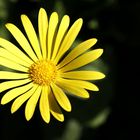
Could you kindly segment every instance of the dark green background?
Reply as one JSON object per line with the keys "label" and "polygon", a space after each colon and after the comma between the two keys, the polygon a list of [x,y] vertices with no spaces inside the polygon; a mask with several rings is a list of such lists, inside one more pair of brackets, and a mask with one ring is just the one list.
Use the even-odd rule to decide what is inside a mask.
{"label": "dark green background", "polygon": [[[104,48],[104,53],[99,61],[92,64],[92,66],[103,72],[107,75],[104,80],[100,80],[97,84],[100,88],[100,93],[91,93],[91,99],[84,101],[69,96],[73,109],[71,113],[63,112],[65,116],[65,120],[62,124],[52,117],[51,121],[48,125],[42,120],[37,107],[33,118],[28,123],[24,117],[24,110],[25,104],[15,114],[11,115],[10,110],[11,102],[4,106],[0,105],[0,140],[38,139],[41,140],[104,140],[102,139],[111,140],[126,140],[129,138],[135,139],[138,130],[139,112],[138,106],[139,100],[138,96],[139,92],[137,89],[140,86],[136,80],[139,80],[138,75],[140,38],[140,15],[139,17],[140,9],[140,1],[112,0],[10,0],[0,0],[0,36],[8,38],[9,33],[4,28],[4,24],[7,22],[11,22],[15,24],[23,30],[20,19],[21,14],[27,14],[34,24],[37,30],[37,15],[40,7],[44,7],[49,15],[54,11],[57,11],[61,17],[65,14],[69,15],[71,19],[71,25],[77,18],[82,17],[84,21],[82,29],[77,39],[81,41],[94,37],[98,38],[98,42],[93,48]],[[12,37],[10,40],[16,44]],[[2,97],[3,93],[1,93],[0,97]]]}

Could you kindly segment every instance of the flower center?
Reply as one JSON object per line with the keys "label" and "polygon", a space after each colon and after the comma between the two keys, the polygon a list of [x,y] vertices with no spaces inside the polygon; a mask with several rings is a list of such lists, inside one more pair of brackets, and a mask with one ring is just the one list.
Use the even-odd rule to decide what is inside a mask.
{"label": "flower center", "polygon": [[57,67],[50,61],[44,60],[40,60],[42,61],[38,61],[30,66],[29,71],[29,76],[34,83],[41,85],[50,85],[51,82],[54,82],[57,74]]}

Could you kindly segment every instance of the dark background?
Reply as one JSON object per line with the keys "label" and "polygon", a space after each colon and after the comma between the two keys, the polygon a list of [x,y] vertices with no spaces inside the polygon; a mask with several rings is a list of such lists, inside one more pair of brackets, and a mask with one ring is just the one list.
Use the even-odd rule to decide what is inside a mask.
{"label": "dark background", "polygon": [[[82,101],[77,99],[70,98],[74,110],[70,113],[64,112],[65,116],[65,121],[61,123],[52,118],[49,124],[43,122],[38,111],[36,111],[34,116],[28,123],[24,117],[24,106],[12,116],[10,113],[10,109],[11,103],[4,106],[0,106],[0,140],[32,139],[34,138],[42,140],[100,140],[104,139],[109,140],[126,140],[130,138],[134,139],[138,135],[139,125],[139,100],[138,96],[139,92],[138,88],[139,86],[139,62],[140,32],[140,1],[136,0],[131,1],[121,0],[23,0],[14,0],[12,1],[5,1],[4,10],[8,13],[6,18],[1,17],[0,22],[0,27],[4,26],[5,22],[11,22],[15,24],[19,27],[21,26],[20,15],[23,13],[27,14],[37,28],[37,14],[40,7],[44,7],[49,15],[54,11],[58,11],[61,15],[68,14],[71,19],[71,25],[77,18],[82,17],[84,21],[83,27],[77,39],[85,40],[94,36],[99,40],[95,48],[104,48],[104,53],[102,57],[102,63],[100,63],[98,67],[107,75],[105,79],[97,83],[101,89],[99,94],[93,93],[92,94],[90,99],[86,101]],[[95,119],[99,113],[107,109],[109,114],[105,116],[105,120],[95,127],[95,125],[87,125],[91,119]],[[77,139],[71,138],[75,133],[71,130],[75,130],[78,136]]]}

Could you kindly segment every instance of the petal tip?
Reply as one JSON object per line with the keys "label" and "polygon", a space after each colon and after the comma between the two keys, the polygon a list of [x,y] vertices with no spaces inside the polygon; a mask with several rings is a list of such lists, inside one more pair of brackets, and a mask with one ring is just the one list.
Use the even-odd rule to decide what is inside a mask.
{"label": "petal tip", "polygon": [[59,120],[60,122],[64,122],[64,116],[60,119]]}
{"label": "petal tip", "polygon": [[7,29],[10,25],[11,27],[11,23],[6,23],[5,26]]}
{"label": "petal tip", "polygon": [[40,15],[42,13],[46,13],[46,10],[44,8],[40,8],[39,11]]}
{"label": "petal tip", "polygon": [[15,113],[15,110],[11,108],[11,114]]}
{"label": "petal tip", "polygon": [[46,120],[48,119],[43,120],[48,124],[49,124],[50,120],[51,119]]}
{"label": "petal tip", "polygon": [[102,54],[104,50],[101,48],[97,50],[101,51],[99,52]]}
{"label": "petal tip", "polygon": [[89,39],[89,40],[93,47],[97,42],[99,40],[96,38],[93,38]]}
{"label": "petal tip", "polygon": [[5,105],[7,103],[4,97],[3,99],[2,97],[1,101],[1,105]]}
{"label": "petal tip", "polygon": [[106,76],[104,73],[100,73],[100,79],[104,79]]}
{"label": "petal tip", "polygon": [[71,112],[72,111],[72,107],[70,106],[65,109],[67,112]]}
{"label": "petal tip", "polygon": [[67,21],[68,24],[70,21],[70,17],[68,15],[64,15],[63,18],[64,19]]}
{"label": "petal tip", "polygon": [[83,22],[83,20],[84,19],[80,18],[76,21],[82,26]]}
{"label": "petal tip", "polygon": [[83,21],[83,19],[82,18],[77,19],[80,20],[78,21],[82,23]]}
{"label": "petal tip", "polygon": [[[32,116],[25,111],[25,117],[28,122],[32,117]],[[25,109],[26,111],[26,108]]]}
{"label": "petal tip", "polygon": [[101,48],[95,50],[98,55],[99,58],[103,53],[105,51]]}
{"label": "petal tip", "polygon": [[90,98],[90,95],[88,94],[83,98],[88,99]]}
{"label": "petal tip", "polygon": [[106,75],[102,73],[102,78],[105,78],[106,76]]}
{"label": "petal tip", "polygon": [[95,89],[94,87],[94,91],[99,91],[99,87],[98,89],[97,85]]}
{"label": "petal tip", "polygon": [[16,112],[18,108],[15,107],[14,102],[11,107],[11,114],[15,113]]}
{"label": "petal tip", "polygon": [[28,122],[31,118],[27,116],[25,116],[25,117]]}
{"label": "petal tip", "polygon": [[4,105],[3,101],[1,99],[1,105]]}
{"label": "petal tip", "polygon": [[46,10],[42,7],[38,10],[40,11],[44,11]]}
{"label": "petal tip", "polygon": [[21,19],[22,21],[25,17],[26,18],[28,17],[24,14],[21,15]]}
{"label": "petal tip", "polygon": [[9,31],[17,26],[13,25],[15,24],[10,23],[6,23],[5,26]]}
{"label": "petal tip", "polygon": [[53,16],[58,17],[58,13],[56,12],[54,12],[50,15]]}
{"label": "petal tip", "polygon": [[98,40],[97,38],[93,38],[94,44],[96,44]]}

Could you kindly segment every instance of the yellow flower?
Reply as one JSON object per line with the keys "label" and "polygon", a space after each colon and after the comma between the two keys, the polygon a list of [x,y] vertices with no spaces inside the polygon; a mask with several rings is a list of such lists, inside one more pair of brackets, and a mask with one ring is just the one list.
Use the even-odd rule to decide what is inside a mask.
{"label": "yellow flower", "polygon": [[14,99],[16,100],[12,103],[11,112],[13,113],[18,110],[23,103],[26,102],[25,111],[25,116],[27,120],[31,119],[33,115],[38,101],[39,101],[39,109],[42,117],[45,122],[49,123],[51,113],[59,122],[64,120],[63,112],[62,114],[60,107],[67,111],[71,111],[71,106],[70,102],[65,93],[66,91],[72,95],[78,96],[84,98],[89,98],[89,94],[87,90],[98,91],[98,87],[89,81],[101,79],[105,77],[103,73],[95,71],[76,70],[79,68],[95,60],[100,57],[103,52],[103,49],[88,50],[97,42],[97,39],[93,38],[85,41],[81,43],[66,55],[66,53],[70,48],[72,44],[77,36],[81,28],[83,22],[81,18],[75,21],[73,25],[69,28],[70,19],[68,15],[65,15],[59,24],[58,15],[55,11],[52,13],[48,22],[47,14],[45,10],[41,8],[38,15],[38,37],[31,22],[26,15],[21,15],[21,20],[27,36],[27,39],[23,34],[14,24],[8,23],[7,22],[6,27],[17,41],[22,48],[19,48],[7,40],[0,38],[0,65],[9,68],[4,70],[0,70],[0,79],[4,80],[0,85],[0,92],[6,91],[7,93],[2,97],[1,104],[5,104]]}

